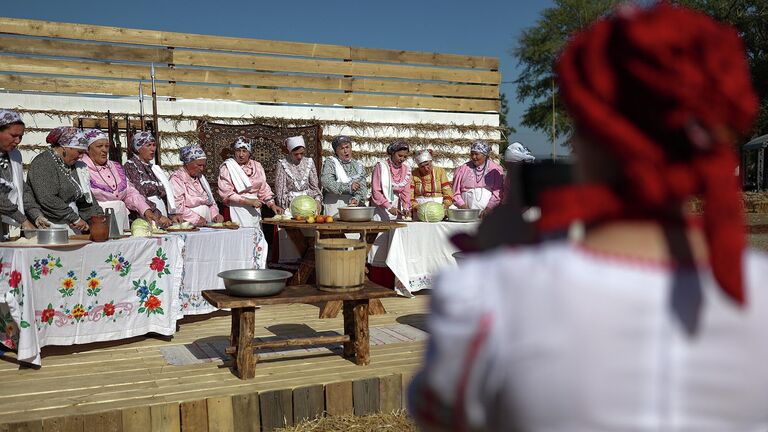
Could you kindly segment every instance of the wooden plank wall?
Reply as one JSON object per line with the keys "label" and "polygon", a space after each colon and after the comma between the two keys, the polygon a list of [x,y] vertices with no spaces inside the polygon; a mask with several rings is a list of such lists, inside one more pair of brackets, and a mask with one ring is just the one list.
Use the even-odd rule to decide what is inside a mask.
{"label": "wooden plank wall", "polygon": [[177,403],[167,403],[149,406],[134,407],[86,415],[76,415],[48,418],[24,422],[0,424],[0,432],[34,431],[43,432],[61,431],[70,432],[84,432],[89,430],[186,432],[243,431],[271,431],[278,428],[292,425],[324,415],[362,415],[396,411],[405,408],[402,395],[410,377],[398,373],[386,376],[295,388],[208,398]]}
{"label": "wooden plank wall", "polygon": [[158,96],[172,98],[233,100],[268,103],[350,107],[369,107],[495,114],[499,109],[499,63],[497,58],[421,52],[360,48],[346,46],[248,39],[62,23],[0,17],[0,88],[15,91],[124,96],[137,96],[140,79],[144,82],[144,94],[151,94],[148,82],[151,62],[155,64]]}

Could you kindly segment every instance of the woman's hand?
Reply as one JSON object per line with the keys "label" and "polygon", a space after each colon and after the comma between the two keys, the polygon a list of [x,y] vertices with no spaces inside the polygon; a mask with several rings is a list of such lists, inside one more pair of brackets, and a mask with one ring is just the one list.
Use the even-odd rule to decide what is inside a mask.
{"label": "woman's hand", "polygon": [[165,228],[171,225],[172,223],[170,219],[166,217],[161,215],[155,219],[157,225],[161,228]]}
{"label": "woman's hand", "polygon": [[489,213],[489,209],[487,208],[481,211],[479,215],[479,218],[483,218]]}
{"label": "woman's hand", "polygon": [[71,228],[76,230],[85,231],[89,229],[89,227],[87,223],[81,218],[75,222],[71,224],[70,225]]}
{"label": "woman's hand", "polygon": [[206,219],[200,216],[198,216],[198,218],[196,222],[195,223],[196,226],[203,226],[207,225],[207,223]]}
{"label": "woman's hand", "polygon": [[22,222],[21,227],[22,230],[32,230],[36,228],[34,224],[32,223],[27,219]]}
{"label": "woman's hand", "polygon": [[174,214],[170,216],[170,218],[173,224],[179,224],[184,222],[184,220],[182,216],[178,214]]}
{"label": "woman's hand", "polygon": [[354,192],[360,189],[360,183],[356,181],[353,181],[350,187],[353,192]]}
{"label": "woman's hand", "polygon": [[38,228],[46,228],[50,227],[50,222],[43,216],[38,216],[35,220],[35,226]]}
{"label": "woman's hand", "polygon": [[284,209],[277,205],[273,203],[269,205],[269,208],[276,214],[282,214],[284,213]]}
{"label": "woman's hand", "polygon": [[359,201],[357,199],[351,198],[349,204],[351,206],[357,206],[359,205]]}
{"label": "woman's hand", "polygon": [[213,218],[213,222],[217,223],[221,223],[224,222],[224,217],[220,214]]}
{"label": "woman's hand", "polygon": [[388,210],[389,213],[395,216],[399,216],[400,215],[400,211],[396,208],[393,206],[394,207],[390,207]]}
{"label": "woman's hand", "polygon": [[247,204],[252,206],[257,209],[261,208],[261,207],[263,203],[261,200],[257,199],[248,199],[250,200],[246,200],[246,202]]}

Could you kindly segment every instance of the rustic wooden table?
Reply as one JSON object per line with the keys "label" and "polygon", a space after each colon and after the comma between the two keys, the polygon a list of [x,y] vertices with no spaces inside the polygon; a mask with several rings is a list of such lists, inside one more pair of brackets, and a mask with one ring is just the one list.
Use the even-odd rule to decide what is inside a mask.
{"label": "rustic wooden table", "polygon": [[[230,345],[225,352],[233,356],[235,373],[241,380],[255,377],[255,365],[259,358],[253,352],[259,349],[292,346],[322,345],[332,343],[343,343],[343,357],[353,359],[357,365],[368,365],[370,360],[369,325],[369,301],[376,299],[395,296],[394,291],[368,281],[363,289],[356,292],[333,293],[321,291],[310,285],[299,285],[289,286],[280,294],[267,297],[242,297],[230,296],[223,290],[204,290],[203,297],[218,309],[231,308],[231,324]],[[344,335],[303,338],[268,342],[253,343],[255,312],[257,306],[277,304],[297,303],[312,304],[326,301],[337,301],[343,303]]]}
{"label": "rustic wooden table", "polygon": [[[302,229],[316,229],[322,238],[343,238],[348,233],[360,233],[366,240],[366,254],[370,251],[374,242],[380,233],[400,228],[406,227],[407,224],[387,221],[349,222],[337,221],[321,224],[316,223],[312,224],[293,220],[286,220],[264,219],[262,223],[284,228],[302,257],[299,268],[292,278],[288,281],[288,285],[301,285],[306,284],[309,278],[315,271],[315,254],[314,249],[315,237],[307,237],[302,233]],[[327,301],[320,306],[319,318],[333,318],[337,316],[342,305],[340,301]],[[379,300],[373,299],[370,305],[370,313],[375,315],[387,313]]]}

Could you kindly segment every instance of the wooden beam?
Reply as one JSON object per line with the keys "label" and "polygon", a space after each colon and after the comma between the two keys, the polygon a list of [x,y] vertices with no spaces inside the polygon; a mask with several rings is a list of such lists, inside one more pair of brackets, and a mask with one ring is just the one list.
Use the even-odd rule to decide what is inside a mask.
{"label": "wooden beam", "polygon": [[197,401],[182,402],[180,405],[181,431],[184,432],[208,432],[207,408],[207,404],[205,400],[195,400]]}
{"label": "wooden beam", "polygon": [[181,430],[181,421],[180,404],[176,402],[159,405],[153,405],[150,407],[151,415],[151,429],[153,432],[176,431]]}
{"label": "wooden beam", "polygon": [[183,50],[174,50],[172,63],[179,65],[206,66],[301,73],[330,74],[341,75],[414,79],[423,80],[489,84],[499,84],[501,75],[498,71],[490,71],[454,69],[420,66],[382,64],[331,60],[302,59],[283,57],[235,54]]}
{"label": "wooden beam", "polygon": [[[313,104],[331,106],[384,107],[429,110],[439,110],[463,112],[499,112],[499,100],[469,99],[432,97],[320,92],[293,90],[254,89],[250,88],[194,85],[188,84],[157,84],[158,95],[162,97],[235,100],[255,102],[298,104]],[[129,81],[42,77],[18,75],[0,75],[0,88],[8,90],[21,90],[46,92],[100,94],[124,96],[134,96],[137,92],[136,83]]]}
{"label": "wooden beam", "polygon": [[252,432],[259,432],[261,428],[259,404],[259,400],[258,393],[253,393],[243,394],[232,396],[233,402],[234,427],[235,431]]}
{"label": "wooden beam", "polygon": [[228,396],[224,396],[220,397],[215,397],[206,399],[207,408],[208,432],[236,432],[234,422],[232,397]]}
{"label": "wooden beam", "polygon": [[326,384],[325,389],[325,409],[328,414],[332,416],[349,415],[353,414],[353,407],[352,384],[350,380],[341,382]]}
{"label": "wooden beam", "polygon": [[[296,75],[272,73],[183,68],[171,68],[159,66],[156,70],[156,79],[162,81],[220,84],[271,87],[281,87],[326,90],[407,94],[499,99],[499,86],[491,85],[461,84],[357,78],[349,78],[330,76]],[[104,61],[91,61],[5,56],[0,64],[0,71],[6,72],[47,74],[129,79],[150,81],[149,67]]]}
{"label": "wooden beam", "polygon": [[322,415],[325,409],[324,396],[324,387],[320,384],[305,386],[299,387],[293,390],[293,408],[294,424],[310,420],[314,420]]}
{"label": "wooden beam", "polygon": [[[329,344],[349,342],[350,340],[349,336],[343,335],[341,336],[327,336],[303,338],[283,340],[264,342],[254,342],[252,345],[254,352],[256,352],[261,349],[279,348],[298,346],[324,345]],[[225,348],[225,352],[231,355],[237,353],[237,349],[233,346]]]}
{"label": "wooden beam", "polygon": [[170,63],[172,59],[172,51],[164,48],[154,48],[136,47],[80,42],[23,38],[0,37],[0,52],[7,53],[44,55],[93,59],[123,60],[127,61],[163,63]]}
{"label": "wooden beam", "polygon": [[78,24],[74,24],[2,17],[0,21],[2,33],[31,36],[92,40],[102,42],[141,44],[255,53],[288,55],[318,58],[329,58],[406,63],[426,64],[430,65],[493,69],[498,69],[498,58],[424,52],[361,48],[335,45],[277,41],[167,32]]}
{"label": "wooden beam", "polygon": [[278,428],[293,425],[293,415],[292,392],[289,388],[282,390],[278,390],[259,393],[262,430],[268,432]]}
{"label": "wooden beam", "polygon": [[380,411],[379,392],[379,378],[374,377],[372,378],[362,379],[353,381],[352,385],[353,391],[354,414],[357,416],[374,414]]}

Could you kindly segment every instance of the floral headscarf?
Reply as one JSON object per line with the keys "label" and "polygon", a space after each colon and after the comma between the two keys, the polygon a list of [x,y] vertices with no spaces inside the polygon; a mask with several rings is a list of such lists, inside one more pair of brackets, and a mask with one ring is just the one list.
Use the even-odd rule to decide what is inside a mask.
{"label": "floral headscarf", "polygon": [[253,144],[253,140],[240,135],[233,143],[232,146],[233,150],[236,150],[242,148],[246,149],[249,153],[252,153]]}
{"label": "floral headscarf", "polygon": [[202,159],[206,159],[207,157],[203,149],[196,145],[191,144],[184,147],[180,150],[180,158],[181,162],[185,165],[196,160]]}
{"label": "floral headscarf", "polygon": [[134,134],[132,138],[132,144],[134,151],[138,151],[142,147],[147,144],[151,142],[156,142],[156,141],[152,133],[148,131],[141,131]]}
{"label": "floral headscarf", "polygon": [[66,126],[60,126],[51,130],[46,138],[46,142],[52,146],[59,145],[63,145],[69,141],[78,131],[78,129],[74,127]]}
{"label": "floral headscarf", "polygon": [[350,137],[342,135],[339,135],[333,139],[331,144],[334,151],[335,153],[339,146],[345,143],[352,143],[352,139]]}
{"label": "floral headscarf", "polygon": [[490,145],[483,141],[479,140],[475,141],[474,141],[471,147],[471,152],[478,152],[483,154],[487,157],[490,153],[491,149]]}
{"label": "floral headscarf", "polygon": [[87,145],[89,146],[95,142],[101,140],[108,140],[107,134],[98,129],[89,129],[84,131],[84,134],[87,140]]}
{"label": "floral headscarf", "polygon": [[433,150],[429,149],[428,150],[424,150],[416,155],[414,159],[417,164],[420,164],[427,161],[432,161],[433,159],[432,155],[432,151]]}
{"label": "floral headscarf", "polygon": [[9,110],[0,109],[0,127],[16,123],[20,123],[23,124],[21,117],[17,112]]}
{"label": "floral headscarf", "polygon": [[80,150],[87,150],[89,143],[89,141],[85,131],[79,130],[72,128],[75,133],[67,134],[65,142],[63,139],[64,137],[59,138],[59,142],[61,146],[69,148]]}
{"label": "floral headscarf", "polygon": [[409,145],[402,140],[396,140],[387,147],[387,152],[390,156],[397,152],[403,150],[409,150]]}

